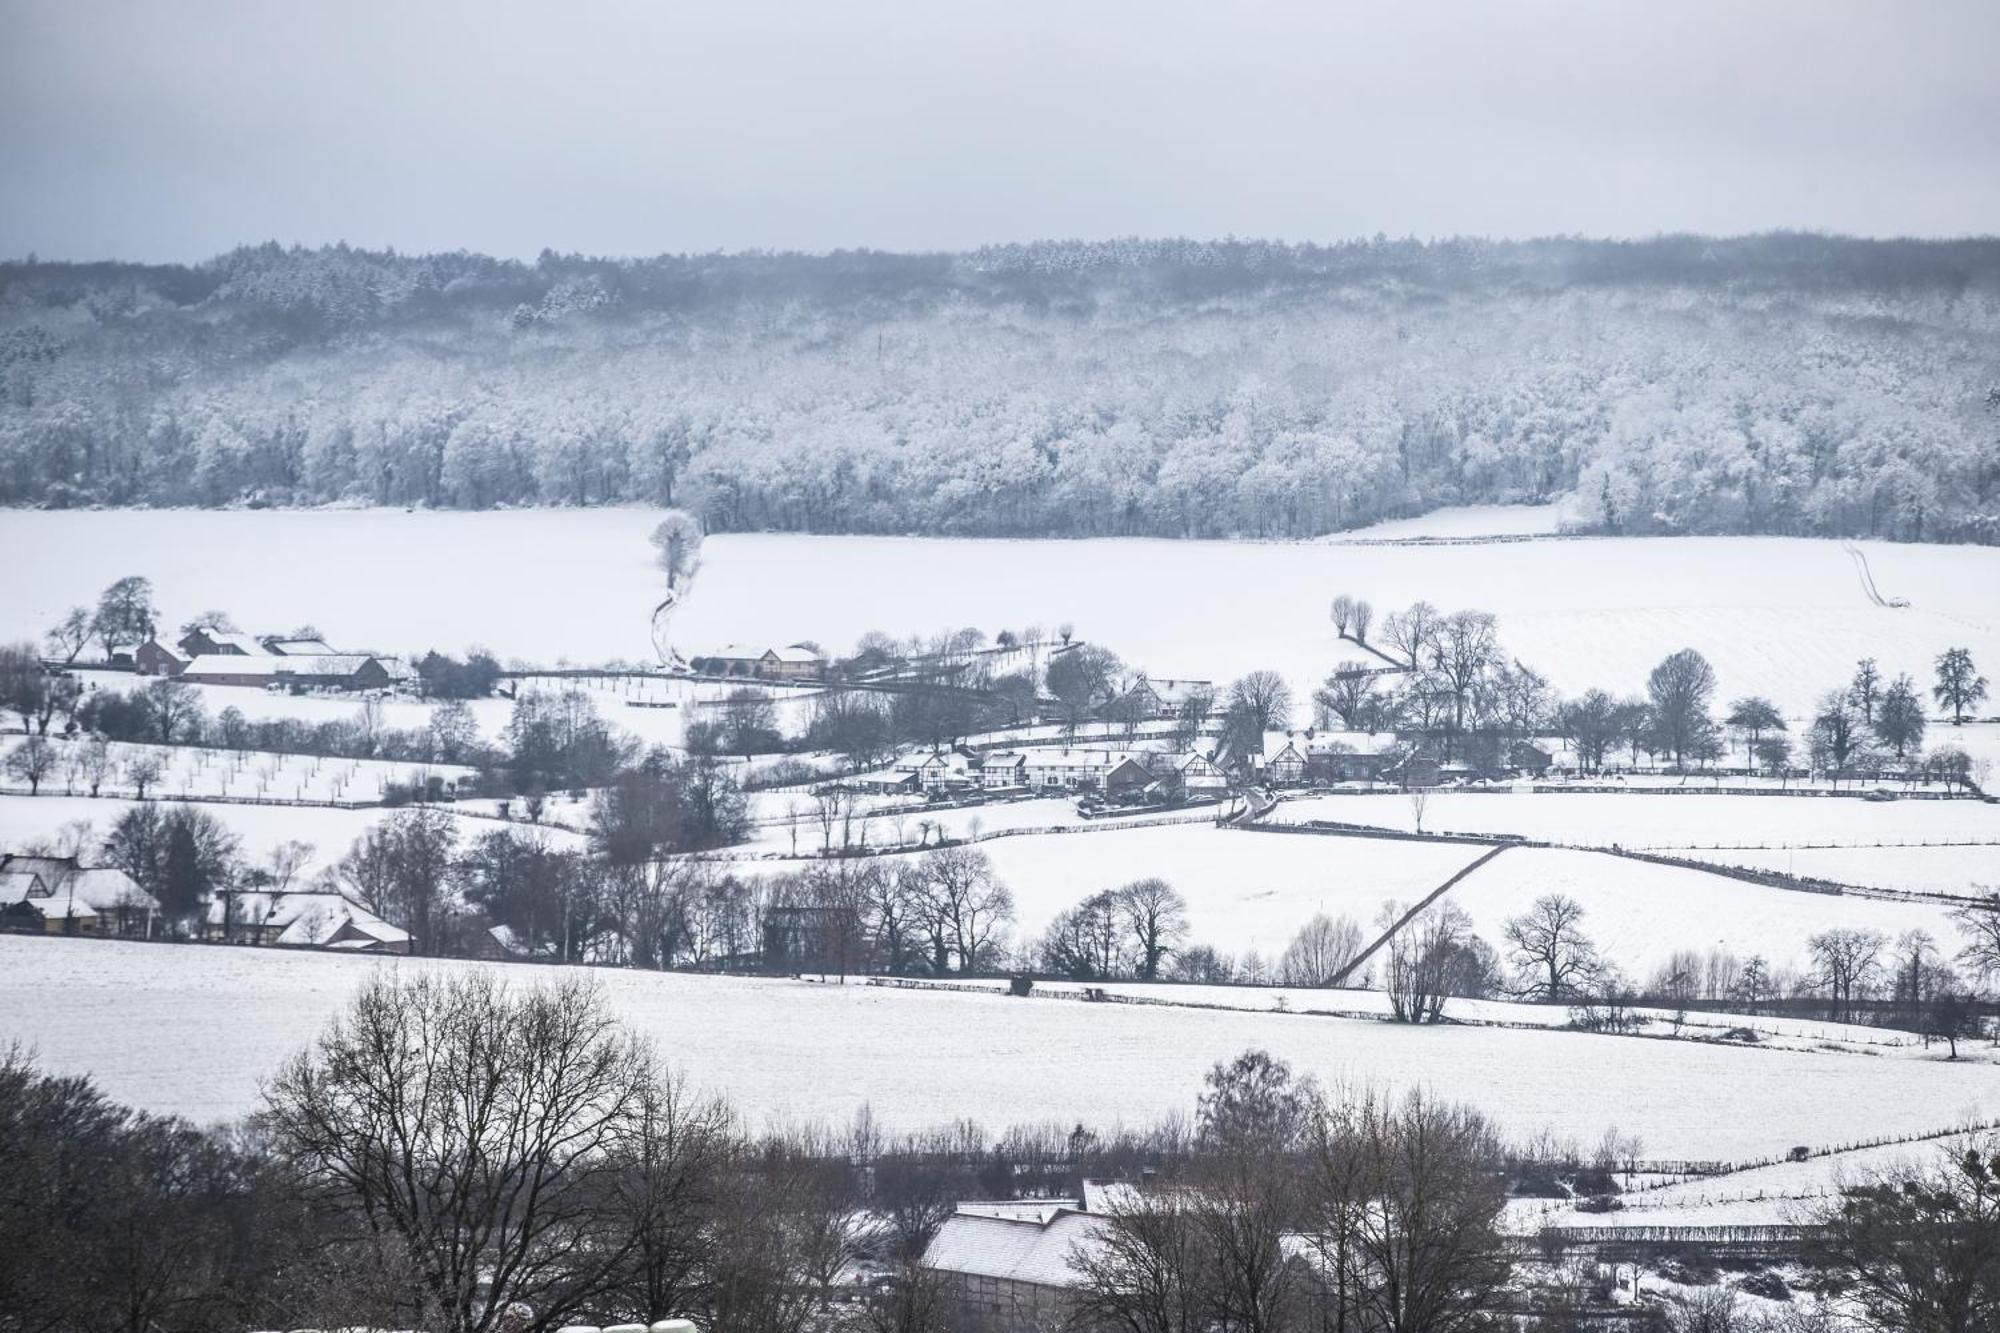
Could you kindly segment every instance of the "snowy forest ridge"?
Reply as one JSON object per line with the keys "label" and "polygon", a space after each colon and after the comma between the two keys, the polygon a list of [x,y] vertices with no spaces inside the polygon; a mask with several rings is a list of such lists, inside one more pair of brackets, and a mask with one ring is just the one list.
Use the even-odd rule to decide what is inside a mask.
{"label": "snowy forest ridge", "polygon": [[1774,234],[1730,239],[1361,241],[1332,247],[1176,240],[1000,246],[965,254],[716,255],[624,260],[545,254],[533,265],[469,255],[246,247],[201,265],[0,263],[0,504],[357,504],[456,507],[677,503],[695,508],[714,531],[1308,537],[1446,505],[1572,499],[1576,523],[1601,530],[1802,533],[1968,541],[2000,540],[2000,240],[1884,241]]}

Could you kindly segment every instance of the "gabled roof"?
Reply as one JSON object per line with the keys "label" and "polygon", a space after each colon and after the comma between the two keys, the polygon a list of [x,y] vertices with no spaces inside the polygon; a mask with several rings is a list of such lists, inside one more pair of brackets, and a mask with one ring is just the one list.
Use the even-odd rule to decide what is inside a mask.
{"label": "gabled roof", "polygon": [[1207,680],[1148,677],[1145,682],[1157,698],[1164,704],[1176,704],[1184,702],[1198,691],[1214,692],[1213,682]]}
{"label": "gabled roof", "polygon": [[82,868],[77,857],[39,857],[9,855],[0,857],[0,872],[32,873],[40,878],[47,894],[53,896],[74,896],[100,913],[116,909],[157,910],[158,902],[124,871],[113,867]]}
{"label": "gabled roof", "polygon": [[1077,1286],[1080,1277],[1072,1264],[1072,1252],[1079,1246],[1092,1247],[1101,1241],[1111,1219],[1085,1214],[1070,1207],[1059,1207],[1046,1217],[1006,1217],[959,1212],[945,1221],[924,1254],[924,1266],[934,1270],[1054,1287]]}
{"label": "gabled roof", "polygon": [[386,922],[370,910],[336,893],[303,892],[264,896],[273,900],[262,919],[252,914],[241,918],[248,924],[281,927],[275,941],[281,945],[329,947],[343,930],[350,930],[378,943],[401,944],[411,939],[407,932]]}
{"label": "gabled roof", "polygon": [[194,660],[193,655],[175,644],[156,638],[140,646],[141,650],[149,647],[170,658],[184,663]]}
{"label": "gabled roof", "polygon": [[10,905],[31,898],[46,897],[47,891],[39,876],[28,870],[0,871],[0,906]]}
{"label": "gabled roof", "polygon": [[218,647],[233,648],[248,656],[259,657],[267,655],[264,645],[252,635],[239,632],[228,632],[205,628],[198,628],[186,637],[193,637],[196,633]]}

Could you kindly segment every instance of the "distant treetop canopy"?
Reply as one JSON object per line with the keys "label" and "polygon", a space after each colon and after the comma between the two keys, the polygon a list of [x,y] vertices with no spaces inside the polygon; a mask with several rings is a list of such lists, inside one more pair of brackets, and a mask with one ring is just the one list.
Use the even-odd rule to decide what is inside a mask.
{"label": "distant treetop canopy", "polygon": [[1168,239],[1014,244],[963,254],[749,254],[607,259],[544,253],[534,264],[479,256],[246,246],[199,265],[0,263],[0,504],[362,504],[465,506],[634,502],[686,507],[711,531],[751,529],[1028,535],[1307,536],[1447,504],[1540,500],[1573,493],[1579,522],[1615,531],[1793,532],[1990,541],[2000,535],[2000,240],[1877,241],[1789,233],[1631,241],[1368,240],[1324,246]]}

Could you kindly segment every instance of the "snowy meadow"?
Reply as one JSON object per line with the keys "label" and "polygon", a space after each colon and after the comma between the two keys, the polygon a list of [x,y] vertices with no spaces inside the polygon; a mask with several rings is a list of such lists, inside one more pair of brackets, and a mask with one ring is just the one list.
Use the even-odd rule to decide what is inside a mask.
{"label": "snowy meadow", "polygon": [[[1875,606],[1839,542],[1788,538],[1593,538],[1520,541],[1480,546],[1116,539],[1024,541],[723,533],[705,544],[702,572],[672,631],[675,646],[690,654],[734,643],[818,642],[838,652],[872,629],[907,637],[971,624],[986,631],[1067,625],[1158,676],[1228,680],[1254,669],[1278,669],[1301,699],[1319,682],[1337,645],[1326,604],[1343,591],[1386,609],[1418,601],[1494,612],[1504,647],[1564,690],[1634,691],[1665,654],[1693,646],[1714,664],[1723,694],[1765,692],[1796,715],[1865,656],[1924,681],[1944,648],[1965,645],[1979,661],[2000,661],[2000,548],[1863,543],[1878,588],[1909,607]],[[314,624],[342,647],[403,654],[485,645],[504,660],[540,665],[651,662],[650,614],[662,591],[646,537],[659,515],[643,508],[466,512],[376,510],[11,512],[0,515],[0,634],[29,638],[124,574],[146,572],[169,617],[220,606],[245,625]]]}

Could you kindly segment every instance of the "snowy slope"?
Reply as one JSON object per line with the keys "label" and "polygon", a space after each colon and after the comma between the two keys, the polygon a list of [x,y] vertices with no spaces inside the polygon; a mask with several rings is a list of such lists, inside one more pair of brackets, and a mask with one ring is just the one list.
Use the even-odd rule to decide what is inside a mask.
{"label": "snowy slope", "polygon": [[1949,947],[1959,938],[1945,906],[1768,888],[1690,869],[1644,863],[1588,851],[1522,848],[1510,850],[1462,880],[1447,896],[1472,916],[1476,933],[1503,950],[1506,920],[1527,911],[1538,896],[1555,893],[1567,895],[1584,906],[1583,933],[1634,982],[1643,982],[1677,950],[1723,947],[1745,959],[1760,953],[1774,969],[1807,967],[1809,936],[1831,928],[1873,929],[1893,939],[1904,931],[1921,928]]}
{"label": "snowy slope", "polygon": [[[1618,794],[1438,791],[1428,795],[1422,820],[1425,832],[1510,833],[1533,839],[1583,845],[1672,850],[1699,847],[1861,846],[1948,841],[2000,842],[2000,806],[1967,799],[1868,802],[1855,797],[1736,796],[1682,792],[1622,792]],[[1407,830],[1415,828],[1412,804],[1404,794],[1355,794],[1283,800],[1269,818],[1275,822],[1297,823],[1320,819]],[[1987,852],[2000,863],[2000,844]]]}
{"label": "snowy slope", "polygon": [[[2000,1106],[1990,1067],[1491,1028],[1410,1029],[1386,1023],[1301,1016],[1185,1010],[616,971],[598,973],[615,1007],[699,1085],[727,1091],[754,1121],[848,1118],[866,1104],[886,1128],[931,1125],[970,1115],[991,1129],[1027,1121],[1142,1123],[1191,1110],[1205,1068],[1250,1046],[1263,1046],[1330,1084],[1430,1087],[1445,1096],[1477,1102],[1511,1135],[1552,1129],[1588,1143],[1612,1125],[1641,1137],[1649,1156],[1742,1159],[1781,1153],[1794,1145],[1936,1129]],[[377,964],[319,953],[0,936],[0,1039],[32,1044],[53,1069],[91,1071],[113,1096],[203,1119],[238,1115],[256,1106],[258,1081],[317,1030]],[[504,974],[520,985],[551,975],[543,968],[511,964]],[[255,1014],[256,1022],[217,1021],[229,1014]],[[379,964],[471,968],[480,964]]]}
{"label": "snowy slope", "polygon": [[[1018,935],[1031,939],[1040,934],[1055,915],[1093,893],[1147,877],[1162,877],[1183,894],[1189,904],[1190,943],[1205,943],[1231,953],[1255,950],[1272,962],[1313,914],[1350,915],[1367,928],[1387,900],[1412,901],[1433,889],[1478,855],[1482,849],[1448,844],[1240,833],[1202,824],[1123,830],[1096,828],[1071,833],[998,838],[978,844],[1015,897]],[[805,862],[759,861],[735,865],[735,869],[763,874],[799,869]]]}
{"label": "snowy slope", "polygon": [[[970,624],[988,631],[1065,623],[1160,675],[1230,678],[1252,668],[1277,667],[1304,698],[1334,649],[1326,604],[1338,592],[1368,599],[1380,614],[1418,599],[1498,612],[1506,647],[1572,692],[1593,685],[1631,692],[1664,654],[1693,645],[1715,662],[1722,695],[1767,692],[1796,714],[1865,656],[1924,679],[1943,648],[1964,644],[1984,663],[2000,662],[2000,548],[1868,544],[1865,548],[1882,595],[1910,600],[1907,610],[1873,605],[1839,542],[1776,538],[1589,539],[1457,547],[1127,540],[1026,542],[724,534],[707,543],[702,574],[673,629],[685,651],[731,643],[815,640],[840,650],[869,628],[905,635]],[[635,509],[417,513],[387,510],[282,512],[12,512],[0,524],[0,567],[21,571],[0,589],[0,635],[37,635],[68,605],[89,601],[111,579],[142,570],[152,577],[168,620],[219,605],[245,625],[314,623],[345,645],[400,652],[483,643],[503,656],[547,663],[651,659],[649,617],[661,591],[645,538],[657,515]],[[340,560],[271,560],[271,549],[339,550]],[[1190,588],[1229,589],[1190,607]]]}

